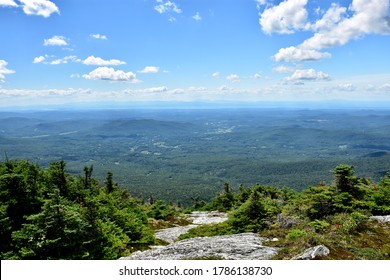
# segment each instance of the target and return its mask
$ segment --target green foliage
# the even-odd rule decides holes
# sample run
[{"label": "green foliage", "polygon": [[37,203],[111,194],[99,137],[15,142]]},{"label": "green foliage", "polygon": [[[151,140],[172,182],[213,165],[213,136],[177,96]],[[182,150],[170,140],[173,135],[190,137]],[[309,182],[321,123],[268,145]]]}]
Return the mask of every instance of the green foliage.
[{"label": "green foliage", "polygon": [[247,201],[242,204],[237,210],[233,212],[229,220],[229,222],[235,230],[242,232],[249,231],[257,232],[261,230],[265,227],[265,220],[268,216],[267,212],[266,207],[261,199],[261,195],[258,191],[254,190],[251,194]]},{"label": "green foliage", "polygon": [[153,203],[147,213],[147,216],[154,219],[159,220],[172,220],[174,217],[176,213],[174,207],[169,205],[165,202],[161,200],[157,200],[154,204]]},{"label": "green foliage", "polygon": [[286,236],[287,239],[296,239],[307,235],[307,232],[305,230],[295,229],[291,229],[287,235]]},{"label": "green foliage", "polygon": [[317,233],[322,233],[327,229],[328,229],[330,225],[327,221],[317,219],[309,223],[309,226],[313,227]]},{"label": "green foliage", "polygon": [[345,192],[352,192],[354,187],[357,183],[357,179],[354,175],[354,167],[349,165],[343,164],[338,165],[334,168],[333,173],[336,179],[336,186],[340,191]]},{"label": "green foliage", "polygon": [[179,240],[187,239],[197,237],[206,237],[233,234],[238,232],[231,226],[231,224],[227,221],[224,222],[215,224],[209,224],[201,225],[191,229],[186,233],[179,236],[178,239]]},{"label": "green foliage", "polygon": [[0,222],[1,228],[0,232],[1,242],[0,253],[2,258],[7,259],[116,259],[131,252],[133,246],[137,244],[154,244],[154,236],[148,225],[146,214],[141,209],[142,205],[127,192],[113,186],[109,188],[100,186],[98,181],[92,178],[92,167],[86,168],[84,178],[73,177],[65,173],[65,162],[53,162],[47,170],[42,170],[37,165],[24,161],[9,161],[0,164]]}]

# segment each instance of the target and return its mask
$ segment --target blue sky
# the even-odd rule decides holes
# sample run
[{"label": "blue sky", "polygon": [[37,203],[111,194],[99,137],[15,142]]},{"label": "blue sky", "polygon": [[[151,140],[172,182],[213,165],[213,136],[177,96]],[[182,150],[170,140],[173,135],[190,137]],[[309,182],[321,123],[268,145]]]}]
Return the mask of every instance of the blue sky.
[{"label": "blue sky", "polygon": [[87,0],[0,0],[0,107],[99,103],[103,104],[124,103],[136,103],[140,101],[175,101],[236,102],[349,100],[356,101],[390,101],[390,15],[389,0],[352,0],[348,1],[292,0],[278,1],[264,0]]}]

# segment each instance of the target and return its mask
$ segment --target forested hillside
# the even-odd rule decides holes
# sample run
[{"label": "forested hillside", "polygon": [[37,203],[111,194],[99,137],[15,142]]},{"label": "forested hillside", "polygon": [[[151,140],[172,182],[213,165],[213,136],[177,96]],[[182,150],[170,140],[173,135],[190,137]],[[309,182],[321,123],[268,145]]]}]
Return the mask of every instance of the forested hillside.
[{"label": "forested hillside", "polygon": [[390,259],[390,225],[369,219],[373,215],[390,215],[390,173],[384,176],[379,183],[355,176],[353,166],[342,164],[333,169],[334,181],[332,185],[322,184],[310,187],[300,192],[285,187],[281,188],[259,185],[248,187],[242,186],[236,192],[226,182],[221,192],[210,201],[193,200],[193,205],[186,209],[161,201],[154,201],[153,194],[145,199],[135,198],[124,188],[118,186],[114,180],[114,174],[108,172],[104,182],[100,182],[93,178],[93,166],[85,167],[83,177],[67,174],[65,161],[51,163],[49,167],[44,169],[32,162],[8,160],[0,164],[0,249],[1,259],[114,259],[128,255],[132,252],[162,242],[154,238],[154,230],[186,222],[181,218],[180,213],[196,210],[216,210],[230,213],[227,222],[217,224],[200,226],[183,235],[181,239],[199,236],[208,236],[247,232],[254,232],[266,237],[279,239],[274,245],[282,247],[277,258],[290,258],[307,247],[322,244],[331,248],[332,253],[329,258],[338,259]]},{"label": "forested hillside", "polygon": [[112,182],[112,173],[107,173],[107,180],[102,184],[92,178],[92,167],[85,167],[85,177],[73,177],[65,172],[65,165],[64,161],[52,163],[48,169],[43,170],[38,165],[25,161],[8,161],[0,164],[0,193],[1,207],[0,216],[1,230],[0,234],[1,244],[0,250],[2,259],[115,259],[130,252],[133,246],[141,244],[152,244],[154,240],[153,233],[148,227],[147,216],[141,208],[141,203],[129,195],[128,191],[121,189]]},{"label": "forested hillside", "polygon": [[115,181],[135,195],[147,197],[152,192],[156,199],[167,200],[189,206],[193,197],[209,201],[226,181],[235,189],[241,184],[249,186],[257,183],[281,187],[285,185],[298,191],[322,181],[331,182],[332,178],[331,169],[341,162],[356,166],[356,174],[377,181],[390,170],[390,112],[386,110],[360,110],[356,109],[310,110],[283,108],[242,108],[238,109],[160,109],[156,110],[140,109],[116,110],[71,110],[0,112],[0,160],[4,160],[4,152],[12,159],[29,160],[47,169],[49,162],[65,160],[69,174],[82,175],[83,166],[94,166],[93,176],[103,183],[108,169],[114,173]]}]

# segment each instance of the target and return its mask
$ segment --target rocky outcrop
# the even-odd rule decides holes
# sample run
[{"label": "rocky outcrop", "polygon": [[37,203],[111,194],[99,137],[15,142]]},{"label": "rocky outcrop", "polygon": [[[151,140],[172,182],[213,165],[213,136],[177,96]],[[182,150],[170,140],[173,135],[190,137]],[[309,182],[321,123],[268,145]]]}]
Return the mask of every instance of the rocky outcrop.
[{"label": "rocky outcrop", "polygon": [[195,225],[209,224],[216,223],[220,223],[227,220],[228,218],[228,214],[226,213],[215,211],[207,212],[195,211],[187,215],[187,218]]},{"label": "rocky outcrop", "polygon": [[377,220],[380,222],[385,223],[390,223],[390,215],[386,215],[388,216],[372,216],[369,218]]},{"label": "rocky outcrop", "polygon": [[163,229],[156,232],[155,235],[156,238],[170,243],[174,242],[180,235],[186,233],[190,229],[200,225],[206,224],[219,223],[224,221],[228,219],[227,213],[217,212],[218,211],[207,212],[203,212],[197,211],[186,215],[186,218],[192,222],[192,224],[185,226],[181,226]]},{"label": "rocky outcrop", "polygon": [[319,257],[328,255],[330,252],[330,251],[326,246],[322,245],[317,245],[319,246],[312,247],[307,249],[300,255],[293,258],[295,260],[313,260]]},{"label": "rocky outcrop", "polygon": [[214,257],[230,260],[263,260],[270,259],[277,254],[277,248],[264,246],[262,243],[267,240],[253,233],[242,233],[244,234],[239,234],[210,237],[202,237],[189,239],[173,243],[164,247],[160,247],[142,252],[138,251],[127,257],[120,258],[123,260],[171,260],[192,259]]}]

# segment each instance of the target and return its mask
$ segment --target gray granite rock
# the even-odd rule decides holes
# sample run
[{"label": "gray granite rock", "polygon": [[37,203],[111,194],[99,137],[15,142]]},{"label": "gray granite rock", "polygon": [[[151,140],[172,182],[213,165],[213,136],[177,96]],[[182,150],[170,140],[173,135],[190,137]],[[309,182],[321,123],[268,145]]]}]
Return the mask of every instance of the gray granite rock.
[{"label": "gray granite rock", "polygon": [[390,221],[390,215],[386,215],[388,216],[372,216],[369,218],[374,219],[380,221],[378,222],[389,223]]},{"label": "gray granite rock", "polygon": [[190,229],[200,225],[206,224],[219,223],[224,221],[228,219],[227,213],[217,212],[218,211],[207,212],[203,212],[197,211],[186,215],[187,219],[193,223],[187,226],[181,226],[163,229],[156,232],[155,237],[170,243],[174,242],[180,235],[186,233]]},{"label": "gray granite rock", "polygon": [[253,233],[243,233],[239,234],[210,237],[202,237],[189,239],[173,243],[166,246],[151,250],[143,251],[144,252],[138,251],[130,255],[131,256],[120,258],[123,260],[171,260],[190,259],[210,257],[217,257],[229,260],[263,260],[270,259],[277,254],[277,248],[264,246],[261,244],[267,239],[259,236]]},{"label": "gray granite rock", "polygon": [[330,252],[330,251],[326,246],[322,245],[317,245],[319,246],[312,247],[307,249],[300,255],[293,258],[295,260],[312,260],[319,256],[325,256],[329,254]]}]

